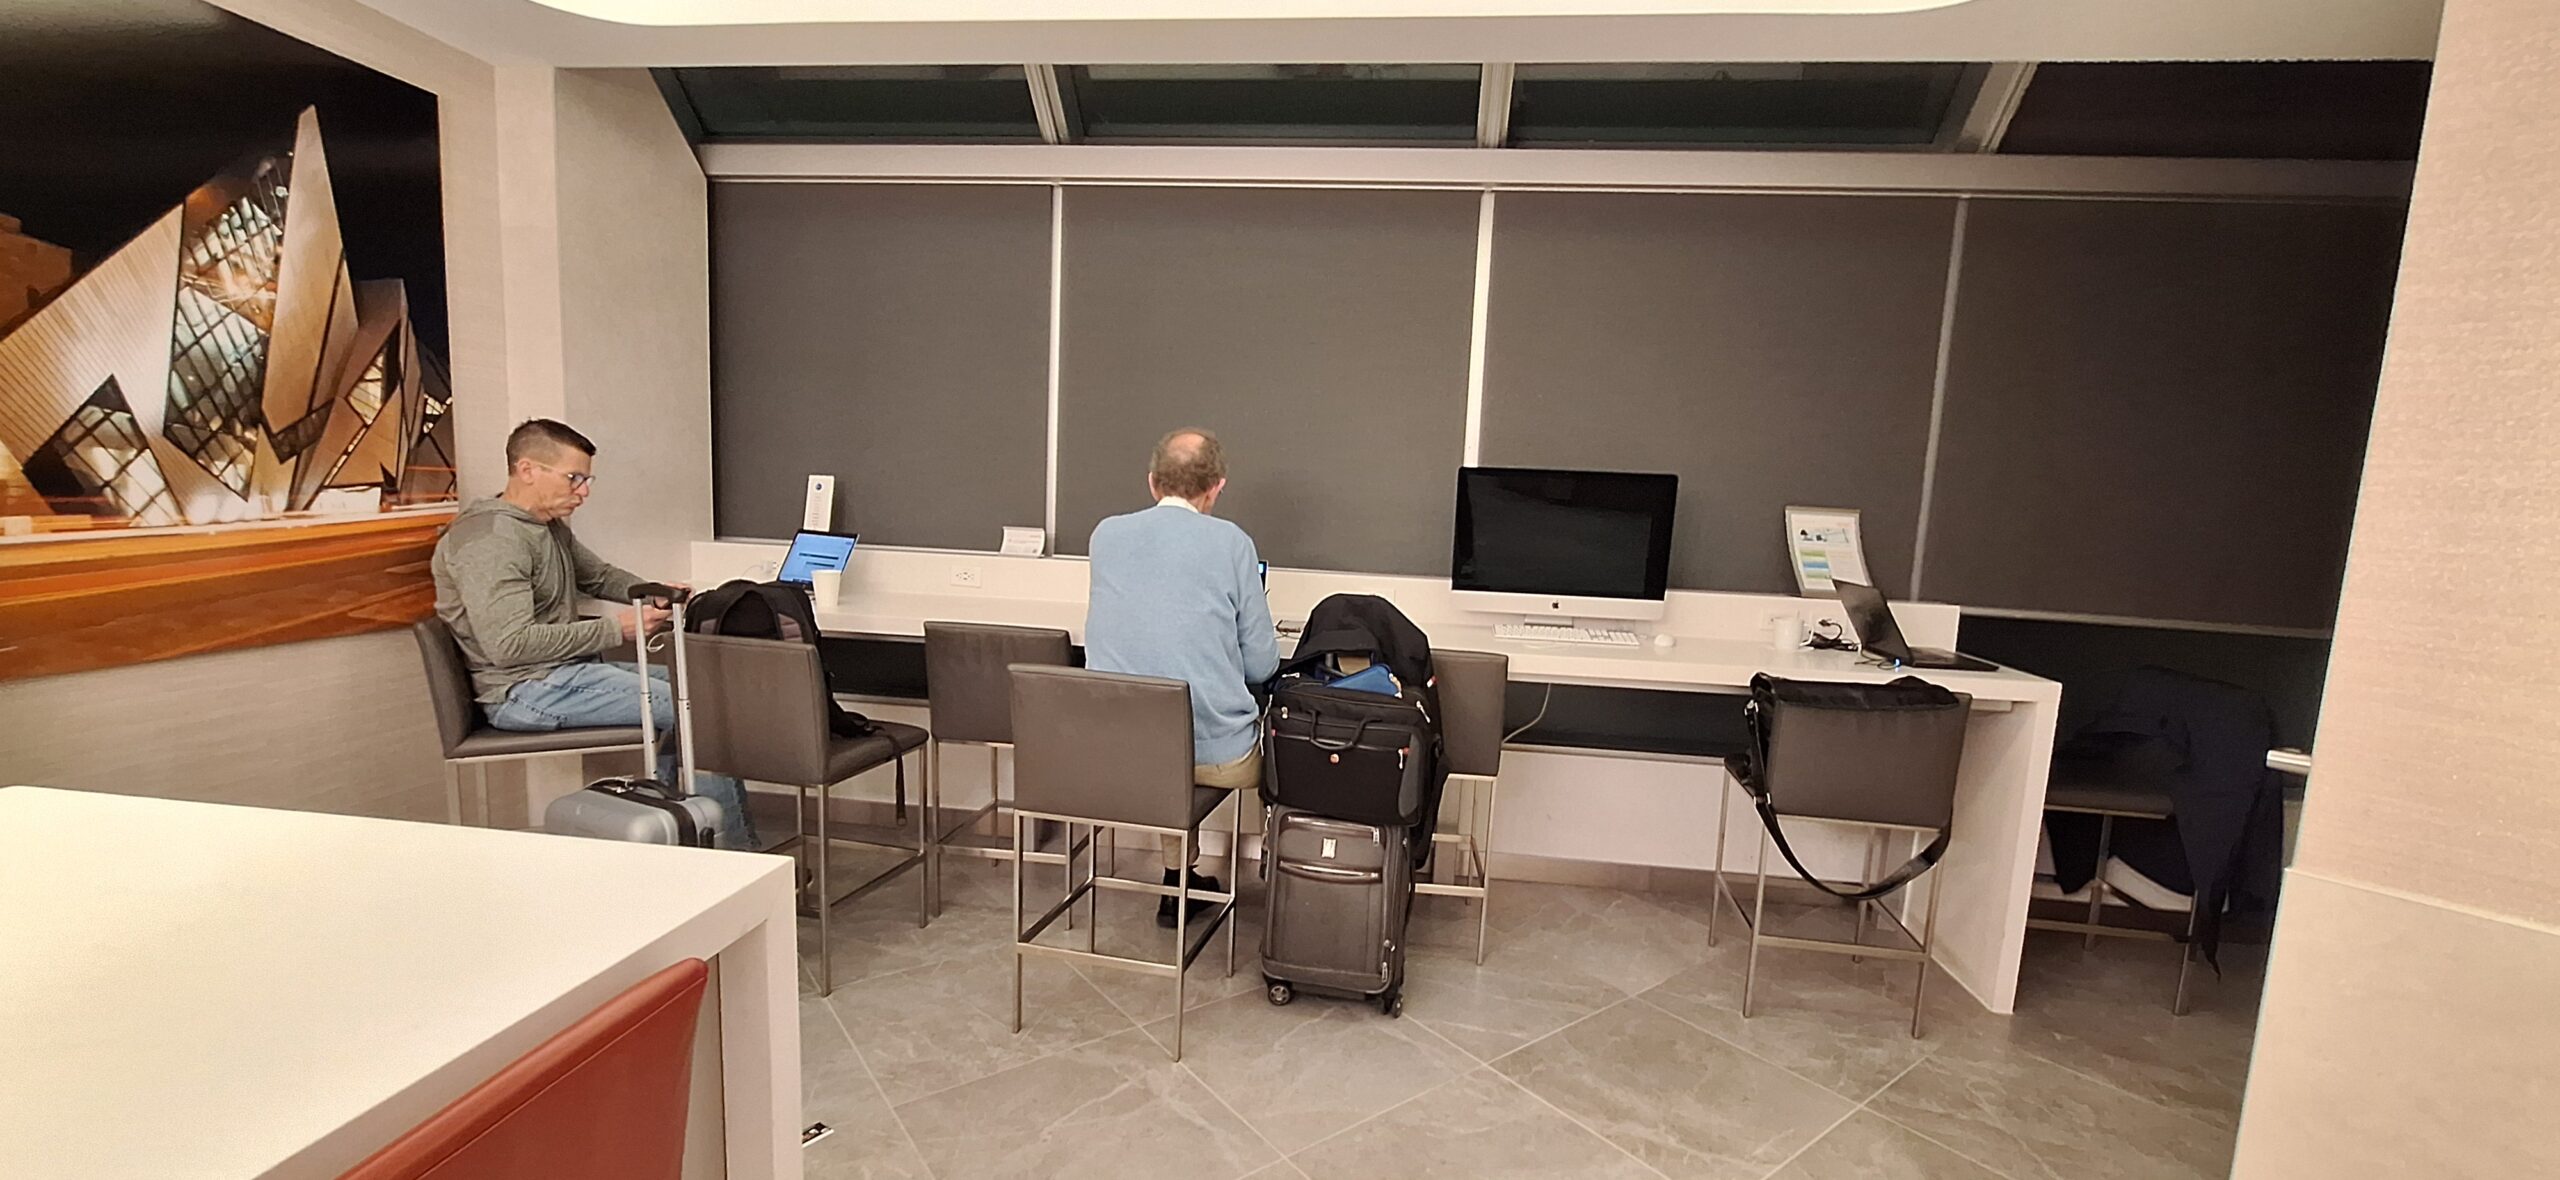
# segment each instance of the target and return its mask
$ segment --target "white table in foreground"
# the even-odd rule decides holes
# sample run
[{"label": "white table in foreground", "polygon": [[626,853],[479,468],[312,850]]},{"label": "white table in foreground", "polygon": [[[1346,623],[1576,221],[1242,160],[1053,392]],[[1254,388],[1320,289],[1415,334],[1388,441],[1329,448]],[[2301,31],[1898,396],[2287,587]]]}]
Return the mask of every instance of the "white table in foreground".
[{"label": "white table in foreground", "polygon": [[794,923],[788,860],[749,854],[648,847],[522,833],[24,787],[0,788],[0,1162],[0,1172],[59,1180],[136,1177],[334,1177],[594,1008],[667,965],[691,957],[714,962],[726,1170],[730,1178],[799,1177],[799,1077]]}]

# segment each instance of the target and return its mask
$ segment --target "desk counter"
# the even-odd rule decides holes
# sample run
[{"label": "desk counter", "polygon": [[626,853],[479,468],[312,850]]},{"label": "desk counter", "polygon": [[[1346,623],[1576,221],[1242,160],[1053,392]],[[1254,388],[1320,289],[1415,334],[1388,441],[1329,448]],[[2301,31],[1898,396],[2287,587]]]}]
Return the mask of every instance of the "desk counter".
[{"label": "desk counter", "polygon": [[333,1178],[611,997],[677,960],[700,957],[716,964],[717,1079],[696,1078],[696,1095],[725,1092],[724,1107],[697,1110],[694,1127],[719,1130],[730,1178],[799,1177],[799,1062],[790,861],[782,858],[27,787],[0,788],[0,1095],[0,1173],[59,1180],[193,1176]]}]

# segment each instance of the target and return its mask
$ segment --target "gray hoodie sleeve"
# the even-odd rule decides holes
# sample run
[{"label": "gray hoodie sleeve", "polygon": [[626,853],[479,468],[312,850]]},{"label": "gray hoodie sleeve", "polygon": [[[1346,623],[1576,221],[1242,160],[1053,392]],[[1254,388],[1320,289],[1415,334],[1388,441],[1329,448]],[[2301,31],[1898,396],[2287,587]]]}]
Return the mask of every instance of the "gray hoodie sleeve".
[{"label": "gray hoodie sleeve", "polygon": [[620,603],[628,603],[632,597],[632,587],[643,579],[606,561],[585,546],[571,534],[566,537],[568,550],[573,560],[577,584],[581,593],[594,598]]},{"label": "gray hoodie sleeve", "polygon": [[556,663],[603,653],[621,642],[620,626],[611,618],[585,619],[568,623],[542,623],[535,620],[533,576],[534,554],[520,539],[495,530],[477,530],[477,535],[464,539],[448,557],[448,567],[479,646],[488,659],[501,667]]}]

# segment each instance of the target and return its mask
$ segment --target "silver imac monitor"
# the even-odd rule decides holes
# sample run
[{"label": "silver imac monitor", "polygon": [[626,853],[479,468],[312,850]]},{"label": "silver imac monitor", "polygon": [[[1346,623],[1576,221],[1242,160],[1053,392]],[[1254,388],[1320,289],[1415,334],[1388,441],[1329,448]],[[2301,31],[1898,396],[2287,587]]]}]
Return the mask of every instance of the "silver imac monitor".
[{"label": "silver imac monitor", "polygon": [[1464,609],[1517,615],[1594,619],[1654,620],[1664,615],[1677,477],[1669,474],[1471,467],[1459,471],[1453,539],[1452,582],[1456,604]]}]

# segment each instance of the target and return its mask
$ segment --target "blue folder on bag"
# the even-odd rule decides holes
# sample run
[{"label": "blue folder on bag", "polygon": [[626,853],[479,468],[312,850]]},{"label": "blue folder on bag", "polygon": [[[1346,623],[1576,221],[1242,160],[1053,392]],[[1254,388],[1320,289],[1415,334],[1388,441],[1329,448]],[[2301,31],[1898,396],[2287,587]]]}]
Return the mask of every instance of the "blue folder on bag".
[{"label": "blue folder on bag", "polygon": [[1325,687],[1367,692],[1389,696],[1400,696],[1400,686],[1391,672],[1383,664],[1372,664],[1367,668],[1333,681]]}]

